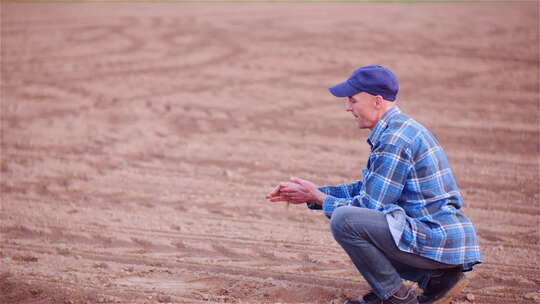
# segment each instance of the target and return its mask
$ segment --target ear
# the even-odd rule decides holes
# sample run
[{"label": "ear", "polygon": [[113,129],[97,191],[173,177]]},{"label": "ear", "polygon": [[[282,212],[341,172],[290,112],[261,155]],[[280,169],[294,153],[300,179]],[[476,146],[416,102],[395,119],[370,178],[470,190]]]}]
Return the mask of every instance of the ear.
[{"label": "ear", "polygon": [[384,98],[380,95],[376,95],[375,98],[375,104],[376,108],[381,108],[383,106],[384,102]]}]

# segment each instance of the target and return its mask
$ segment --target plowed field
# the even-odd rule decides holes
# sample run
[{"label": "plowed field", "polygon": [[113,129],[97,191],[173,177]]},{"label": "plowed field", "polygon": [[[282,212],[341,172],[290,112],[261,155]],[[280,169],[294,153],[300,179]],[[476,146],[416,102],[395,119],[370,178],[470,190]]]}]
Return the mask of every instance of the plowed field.
[{"label": "plowed field", "polygon": [[344,79],[358,66],[376,63],[390,67],[400,79],[401,90],[397,100],[402,110],[430,128],[444,146],[465,199],[464,211],[477,228],[486,261],[468,276],[469,285],[452,301],[482,303],[532,303],[540,301],[539,168],[540,143],[539,120],[539,2],[513,2],[463,3],[69,3],[1,3],[1,122],[0,303],[329,303],[360,295],[369,289],[330,234],[328,221],[320,212],[265,201],[264,196],[278,182],[297,175],[321,185],[350,182],[359,178],[368,156],[367,130],[358,130],[351,114],[344,111],[344,102],[329,95],[327,87]]}]

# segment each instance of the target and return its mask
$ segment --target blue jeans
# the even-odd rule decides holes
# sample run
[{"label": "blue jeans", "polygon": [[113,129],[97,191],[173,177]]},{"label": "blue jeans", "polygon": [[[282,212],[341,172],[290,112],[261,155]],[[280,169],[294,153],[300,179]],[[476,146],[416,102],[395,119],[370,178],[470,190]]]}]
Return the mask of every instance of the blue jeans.
[{"label": "blue jeans", "polygon": [[421,288],[425,288],[434,270],[453,268],[457,266],[442,263],[414,254],[399,250],[394,241],[389,229],[385,215],[381,212],[365,208],[345,206],[334,210],[331,219],[331,228],[333,236],[346,252],[358,270],[370,286],[375,294],[381,299],[386,299],[393,295],[402,285],[402,279],[417,282]]}]

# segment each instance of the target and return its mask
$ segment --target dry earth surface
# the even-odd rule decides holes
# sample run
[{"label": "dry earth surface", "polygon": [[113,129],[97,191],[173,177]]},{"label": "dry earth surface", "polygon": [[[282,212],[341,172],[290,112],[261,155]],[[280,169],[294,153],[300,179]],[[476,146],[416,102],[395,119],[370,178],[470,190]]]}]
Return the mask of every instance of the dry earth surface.
[{"label": "dry earth surface", "polygon": [[401,80],[400,108],[430,128],[445,147],[466,202],[464,212],[476,225],[486,262],[469,275],[469,285],[451,301],[482,303],[536,303],[540,302],[539,219],[539,2],[375,4],[319,3],[213,3],[1,3],[1,118],[0,303],[327,303],[363,294],[369,288],[330,235],[327,219],[319,212],[265,201],[264,196],[277,182],[296,175],[321,184],[338,184],[358,179],[368,154],[367,131],[356,129],[352,116],[344,111],[343,102],[330,96],[325,88],[343,79],[358,65],[377,63],[391,67]]}]

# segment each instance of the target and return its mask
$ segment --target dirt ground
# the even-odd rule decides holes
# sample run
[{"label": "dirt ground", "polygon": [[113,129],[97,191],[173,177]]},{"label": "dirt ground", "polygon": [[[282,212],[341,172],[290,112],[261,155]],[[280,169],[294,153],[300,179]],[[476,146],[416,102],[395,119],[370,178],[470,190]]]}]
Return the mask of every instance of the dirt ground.
[{"label": "dirt ground", "polygon": [[539,2],[427,3],[402,4],[346,3],[138,3],[1,3],[2,78],[1,117],[0,303],[339,303],[367,292],[369,288],[331,236],[326,218],[320,212],[265,201],[264,196],[277,182],[296,175],[321,185],[344,183],[358,179],[368,156],[367,131],[356,129],[352,115],[344,111],[343,102],[327,93],[327,87],[346,78],[356,66],[375,63],[389,66],[401,80],[400,109],[432,129],[445,148],[465,199],[465,211],[477,228],[486,262],[468,274],[469,285],[453,299],[454,303],[536,303],[540,302],[539,167]]}]

